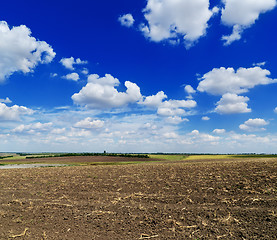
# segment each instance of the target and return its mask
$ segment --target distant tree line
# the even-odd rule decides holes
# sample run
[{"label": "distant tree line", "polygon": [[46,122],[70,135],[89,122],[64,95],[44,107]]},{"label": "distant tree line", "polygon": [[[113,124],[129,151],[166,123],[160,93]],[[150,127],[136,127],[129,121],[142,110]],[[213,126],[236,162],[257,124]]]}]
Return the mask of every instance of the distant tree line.
[{"label": "distant tree line", "polygon": [[265,158],[276,158],[277,156],[276,154],[242,154],[238,155],[234,155],[234,157],[241,158],[262,158],[260,157]]},{"label": "distant tree line", "polygon": [[8,155],[10,156],[0,156],[0,159],[9,158],[9,157],[13,157],[13,155]]},{"label": "distant tree line", "polygon": [[62,153],[58,154],[45,155],[37,156],[26,156],[26,159],[37,158],[41,158],[58,157],[63,157],[80,156],[106,156],[121,157],[138,158],[148,158],[150,157],[146,154],[132,154],[114,153]]},{"label": "distant tree line", "polygon": [[[235,154],[233,153],[223,154],[201,153],[165,153],[161,152],[153,153],[138,153],[140,154],[134,153],[108,153],[105,151],[102,153],[90,153],[86,152],[82,153],[16,153],[21,156],[26,156],[26,159],[37,158],[41,158],[60,157],[81,156],[112,156],[119,157],[140,158],[149,158],[149,155],[181,155],[185,156],[198,155],[231,155],[238,158],[249,157],[255,158],[256,157],[277,157],[277,154],[271,154],[259,153],[261,154],[253,153],[239,153]],[[11,157],[14,157],[12,156],[1,156],[0,159]]]}]

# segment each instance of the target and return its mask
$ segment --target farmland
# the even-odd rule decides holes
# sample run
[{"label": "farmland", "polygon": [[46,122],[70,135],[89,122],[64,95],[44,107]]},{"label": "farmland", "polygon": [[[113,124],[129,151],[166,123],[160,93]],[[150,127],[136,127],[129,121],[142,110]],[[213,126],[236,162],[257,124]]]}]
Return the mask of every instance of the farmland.
[{"label": "farmland", "polygon": [[210,156],[156,155],[149,158],[133,158],[110,156],[81,156],[49,158],[19,159],[15,157],[0,160],[0,164],[33,163],[48,163],[69,164],[74,166],[60,167],[0,170],[0,239],[134,239],[272,239],[276,239],[277,219],[277,158],[268,156],[264,157]]}]

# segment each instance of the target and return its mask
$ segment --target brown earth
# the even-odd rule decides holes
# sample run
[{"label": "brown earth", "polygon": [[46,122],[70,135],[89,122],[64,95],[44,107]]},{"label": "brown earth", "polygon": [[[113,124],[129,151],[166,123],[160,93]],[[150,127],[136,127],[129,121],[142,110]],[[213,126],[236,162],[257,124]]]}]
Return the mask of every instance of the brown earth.
[{"label": "brown earth", "polygon": [[77,164],[81,163],[85,164],[102,163],[111,163],[126,162],[153,161],[159,161],[162,159],[142,158],[138,158],[134,157],[132,158],[126,157],[106,156],[71,156],[67,157],[52,157],[40,158],[20,159],[4,159],[0,161],[0,163],[4,164],[7,163],[53,163],[62,164]]},{"label": "brown earth", "polygon": [[153,163],[113,166],[80,166],[49,168],[15,169],[0,170],[0,239],[74,239],[97,239],[101,240],[110,239],[151,239],[155,240],[166,239],[276,239],[277,229],[277,159],[256,159],[220,160],[211,161],[185,162]]}]

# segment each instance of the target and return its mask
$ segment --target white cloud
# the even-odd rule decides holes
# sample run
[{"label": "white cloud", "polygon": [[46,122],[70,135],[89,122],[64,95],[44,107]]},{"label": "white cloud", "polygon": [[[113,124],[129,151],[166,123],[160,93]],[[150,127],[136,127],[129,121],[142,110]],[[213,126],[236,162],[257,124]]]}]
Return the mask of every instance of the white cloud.
[{"label": "white cloud", "polygon": [[143,10],[145,19],[147,20],[147,24],[141,24],[141,30],[144,34],[147,37],[151,40],[157,42],[164,40],[168,40],[172,42],[178,43],[180,40],[185,42],[186,46],[190,47],[192,43],[199,39],[200,37],[205,35],[208,25],[207,23],[213,14],[216,13],[216,9],[213,11],[209,9],[209,0],[181,0],[174,1],[170,0],[148,0],[146,8]]},{"label": "white cloud", "polygon": [[56,110],[66,110],[70,109],[70,106],[59,106],[54,108]]},{"label": "white cloud", "polygon": [[[239,147],[241,152],[249,152],[264,153],[265,151],[265,145],[263,144],[267,144],[267,146],[270,146],[269,142],[270,143],[272,143],[272,146],[276,146],[276,142],[277,138],[273,136],[267,135],[269,136],[261,137],[260,136],[253,134],[248,134],[250,135],[244,134],[239,134],[233,133],[229,138],[235,141],[230,143],[235,144],[237,144],[237,147]],[[249,147],[247,148],[251,150],[246,150],[245,147]],[[273,149],[269,152],[275,152]],[[237,150],[236,153],[238,152]]]},{"label": "white cloud", "polygon": [[178,135],[174,132],[166,132],[168,133],[164,133],[163,136],[168,139],[174,139],[178,138]]},{"label": "white cloud", "polygon": [[79,79],[79,74],[74,72],[75,73],[66,74],[68,75],[61,77],[68,80],[78,81],[80,78]]},{"label": "white cloud", "polygon": [[134,19],[132,15],[133,14],[126,14],[124,15],[119,17],[118,19],[122,26],[130,27],[133,26],[135,20]]},{"label": "white cloud", "polygon": [[0,121],[19,121],[21,116],[28,115],[30,115],[34,113],[34,111],[26,107],[22,106],[14,105],[10,107],[6,106],[6,104],[0,102]]},{"label": "white cloud", "polygon": [[185,115],[185,113],[186,113],[184,109],[178,108],[169,108],[159,107],[157,111],[158,114],[162,116],[172,116]]},{"label": "white cloud", "polygon": [[201,133],[197,130],[193,130],[192,132],[187,135],[193,136],[192,137],[192,141],[196,143],[196,142],[200,142],[202,146],[203,142],[216,142],[221,139],[219,138],[221,137],[210,135],[211,134]]},{"label": "white cloud", "polygon": [[145,97],[145,99],[140,103],[142,104],[149,107],[157,107],[161,105],[163,100],[167,98],[167,95],[162,91],[159,92],[155,95]]},{"label": "white cloud", "polygon": [[40,63],[50,63],[55,56],[56,55],[51,46],[50,46],[44,41],[39,41],[31,36],[31,30],[24,25],[14,27],[10,29],[6,21],[0,21],[0,82],[4,81],[11,75],[15,72],[20,71],[18,72],[28,73],[33,71],[36,66]]},{"label": "white cloud", "polygon": [[215,68],[211,71],[203,75],[199,84],[197,90],[201,92],[205,92],[209,93],[213,95],[222,95],[226,93],[232,93],[239,94],[243,93],[248,92],[249,89],[253,88],[258,85],[265,85],[275,83],[277,82],[277,79],[273,79],[266,77],[271,74],[268,70],[259,67],[247,68],[240,68],[236,71],[232,68],[226,68],[222,67],[220,68]]},{"label": "white cloud", "polygon": [[143,98],[139,103],[141,105],[147,106],[148,107],[157,108],[157,113],[162,116],[176,116],[183,116],[187,114],[187,113],[184,108],[188,109],[196,107],[197,103],[193,100],[172,100],[172,99],[164,101],[163,100],[167,98],[167,96],[162,90],[155,95],[148,96]]},{"label": "white cloud", "polygon": [[113,76],[109,74],[105,74],[105,77],[100,78],[99,75],[95,74],[92,74],[88,76],[88,83],[92,83],[97,84],[104,86],[104,85],[113,86],[119,86],[120,83],[118,79],[113,77]]},{"label": "white cloud", "polygon": [[0,99],[0,103],[8,103],[6,104],[11,103],[12,103],[12,102],[7,96],[6,99]]},{"label": "white cloud", "polygon": [[88,62],[84,60],[84,61],[79,58],[76,59],[74,64],[78,64],[76,65],[83,64],[87,64]]},{"label": "white cloud", "polygon": [[260,67],[266,65],[266,62],[260,62],[258,63],[254,63],[253,66],[257,66]]},{"label": "white cloud", "polygon": [[157,128],[158,127],[154,124],[152,124],[148,122],[149,123],[146,123],[144,124],[143,129],[152,130],[156,130]]},{"label": "white cloud", "polygon": [[207,121],[211,119],[207,116],[203,116],[202,119],[202,120]]},{"label": "white cloud", "polygon": [[75,93],[72,97],[73,101],[77,104],[86,106],[89,108],[101,108],[99,109],[108,108],[112,108],[121,107],[127,105],[131,103],[135,103],[140,100],[142,96],[141,97],[140,88],[136,84],[128,81],[125,82],[125,87],[127,88],[126,92],[118,92],[115,87],[119,85],[119,80],[108,74],[101,78],[95,74],[89,76],[87,85],[81,89],[79,93]]},{"label": "white cloud", "polygon": [[220,140],[220,137],[211,135],[209,134],[200,134],[199,140],[202,144],[203,140],[205,142],[216,142]]},{"label": "white cloud", "polygon": [[51,72],[50,77],[54,78],[58,76],[58,74],[56,73],[52,73]]},{"label": "white cloud", "polygon": [[222,95],[221,99],[217,104],[215,111],[222,114],[243,113],[251,112],[251,110],[248,106],[247,102],[249,101],[249,97],[239,96],[237,95],[239,94],[247,92],[252,88],[259,85],[266,85],[276,83],[277,79],[273,79],[268,77],[270,75],[270,71],[261,68],[257,66],[250,68],[240,68],[236,71],[232,68],[215,68],[211,71],[203,75],[197,88],[198,91],[202,92],[206,92],[213,95]]},{"label": "white cloud", "polygon": [[224,44],[224,46],[227,46],[231,44],[232,42],[237,41],[241,39],[241,35],[243,31],[243,28],[239,25],[234,25],[233,28],[232,34],[230,35],[226,35],[222,36],[222,40],[225,41]]},{"label": "white cloud", "polygon": [[92,132],[91,131],[87,129],[77,128],[72,128],[70,134],[69,132],[68,137],[73,138],[84,138],[84,139],[88,138],[92,136]]},{"label": "white cloud", "polygon": [[223,134],[227,131],[224,129],[215,129],[214,128],[213,133],[218,134]]},{"label": "white cloud", "polygon": [[92,118],[88,117],[76,123],[74,126],[78,128],[89,129],[96,129],[103,128],[104,124],[104,121],[100,120],[96,119],[98,120],[92,120]]},{"label": "white cloud", "polygon": [[217,102],[217,106],[215,110],[217,113],[224,114],[246,113],[251,112],[251,110],[248,106],[247,102],[249,101],[249,97],[239,96],[236,94],[227,93],[222,96],[222,98]]},{"label": "white cloud", "polygon": [[254,24],[257,19],[258,19],[260,14],[272,10],[276,5],[276,0],[243,0],[245,1],[237,0],[223,0],[225,5],[222,11],[221,22],[227,26],[233,26],[233,33],[229,36],[223,36],[222,40],[226,40],[225,45],[229,45],[234,41],[239,40],[244,29],[249,27]]},{"label": "white cloud", "polygon": [[260,118],[255,118],[257,119],[250,119],[244,122],[244,124],[242,124],[238,127],[242,130],[249,131],[258,131],[265,130],[264,126],[268,125],[270,123],[266,121],[265,120]]},{"label": "white cloud", "polygon": [[277,106],[274,110],[275,113],[277,113]]},{"label": "white cloud", "polygon": [[186,85],[184,89],[187,94],[188,94],[187,98],[189,99],[193,99],[192,94],[196,93],[196,92],[191,85]]},{"label": "white cloud", "polygon": [[51,134],[56,134],[57,135],[64,134],[66,132],[66,128],[56,128],[52,130],[51,129]]},{"label": "white cloud", "polygon": [[37,122],[37,123],[26,125],[22,124],[13,129],[12,132],[17,133],[21,133],[36,134],[40,132],[47,131],[49,131],[50,127],[52,127],[53,123],[52,122],[44,123]]},{"label": "white cloud", "polygon": [[157,112],[159,115],[166,116],[181,116],[186,115],[186,110],[185,112],[184,108],[192,108],[196,107],[197,104],[196,101],[192,100],[169,100],[161,103],[161,104],[158,108]]},{"label": "white cloud", "polygon": [[82,73],[85,75],[87,75],[89,72],[87,68],[83,68]]},{"label": "white cloud", "polygon": [[196,92],[191,85],[186,85],[184,89],[186,93],[187,92],[188,94],[192,94],[196,93]]},{"label": "white cloud", "polygon": [[178,124],[185,121],[187,122],[190,120],[186,118],[182,118],[179,116],[170,116],[172,117],[168,117],[166,120],[167,123],[176,124]]},{"label": "white cloud", "polygon": [[103,128],[89,128],[90,124],[86,128],[76,127],[75,124],[90,117],[87,122],[92,122],[100,118],[93,117],[95,111],[81,110],[75,111],[71,110],[67,112],[58,112],[53,115],[52,111],[47,113],[43,111],[43,119],[40,119],[40,123],[27,123],[28,119],[30,122],[34,118],[24,118],[24,124],[17,127],[14,132],[16,122],[1,124],[6,126],[1,129],[0,137],[1,137],[0,151],[39,151],[43,152],[56,151],[80,152],[91,151],[91,146],[97,152],[103,152],[104,149],[110,152],[196,152],[226,153],[251,152],[273,152],[276,147],[277,139],[277,135],[270,133],[260,133],[263,135],[253,134],[238,134],[233,131],[227,132],[222,129],[215,130],[210,133],[203,133],[195,130],[190,133],[185,133],[183,128],[177,125],[169,123],[167,118],[160,118],[153,114],[122,114],[105,117],[102,115],[101,120],[105,122]]},{"label": "white cloud", "polygon": [[198,130],[193,130],[191,133],[191,135],[199,135],[200,134]]},{"label": "white cloud", "polygon": [[215,6],[212,10],[212,11],[214,14],[218,14],[220,11],[220,9],[219,8]]},{"label": "white cloud", "polygon": [[197,104],[196,101],[192,100],[167,100],[169,101],[164,101],[161,105],[161,107],[168,108],[192,108],[196,107]]},{"label": "white cloud", "polygon": [[77,65],[86,64],[89,62],[85,61],[84,61],[79,58],[76,59],[76,60],[72,57],[68,58],[62,58],[60,61],[60,62],[64,67],[68,69],[73,70],[75,69],[73,65]]}]

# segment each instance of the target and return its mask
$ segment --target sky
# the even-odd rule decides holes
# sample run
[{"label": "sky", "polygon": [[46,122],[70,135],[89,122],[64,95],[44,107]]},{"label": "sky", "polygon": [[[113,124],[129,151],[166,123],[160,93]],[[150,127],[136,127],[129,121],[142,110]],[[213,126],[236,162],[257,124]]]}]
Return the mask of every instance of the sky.
[{"label": "sky", "polygon": [[0,15],[0,152],[125,152],[143,153],[156,152],[179,153],[277,153],[277,50],[276,46],[277,38],[276,24],[277,20],[277,0],[215,0],[140,0],[94,1],[82,0],[76,1],[52,0],[40,2],[29,0],[23,1],[11,0],[1,2]]}]

